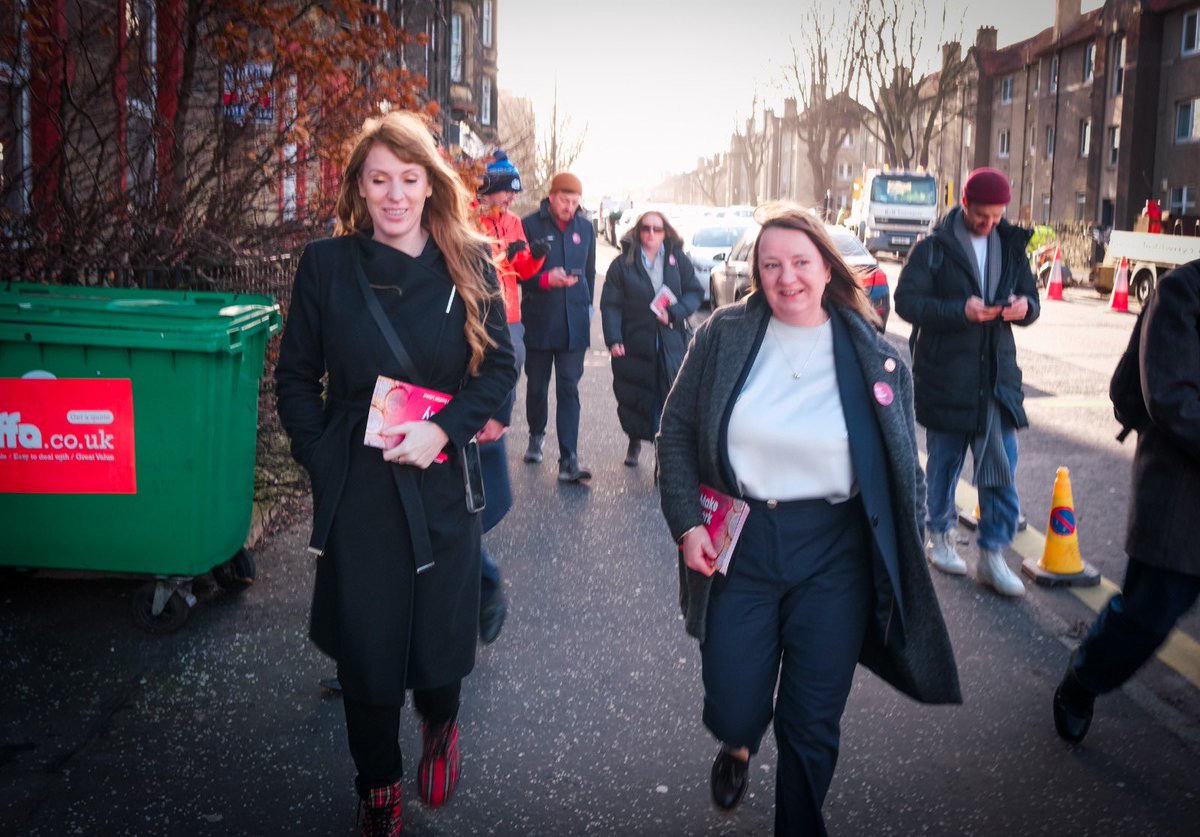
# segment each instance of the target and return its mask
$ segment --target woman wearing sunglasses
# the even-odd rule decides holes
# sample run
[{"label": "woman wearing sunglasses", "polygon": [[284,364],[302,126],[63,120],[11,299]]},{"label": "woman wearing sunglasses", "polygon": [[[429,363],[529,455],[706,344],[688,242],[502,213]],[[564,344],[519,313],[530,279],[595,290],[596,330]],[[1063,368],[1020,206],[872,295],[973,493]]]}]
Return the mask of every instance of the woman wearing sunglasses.
[{"label": "woman wearing sunglasses", "polygon": [[652,441],[657,431],[664,401],[681,364],[691,335],[687,319],[697,310],[703,298],[703,290],[695,277],[693,266],[683,252],[683,240],[660,211],[645,211],[621,242],[622,253],[609,265],[600,302],[604,337],[612,358],[614,393],[618,403],[618,420],[630,440],[624,465],[637,467],[642,441]]}]

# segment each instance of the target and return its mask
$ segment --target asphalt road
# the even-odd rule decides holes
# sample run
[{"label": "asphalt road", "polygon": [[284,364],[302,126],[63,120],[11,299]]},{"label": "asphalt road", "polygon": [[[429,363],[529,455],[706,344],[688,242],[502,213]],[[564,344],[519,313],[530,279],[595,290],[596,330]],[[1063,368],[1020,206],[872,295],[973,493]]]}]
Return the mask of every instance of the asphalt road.
[{"label": "asphalt road", "polygon": [[[417,835],[743,835],[771,833],[775,751],[769,737],[752,765],[750,794],[734,816],[717,815],[708,801],[708,770],[717,747],[700,723],[699,654],[677,615],[675,553],[659,513],[648,451],[638,469],[627,468],[598,321],[585,375],[581,458],[596,474],[590,486],[558,485],[553,461],[532,467],[519,461],[527,434],[519,418],[509,438],[516,505],[488,542],[501,561],[512,612],[498,642],[480,650],[477,668],[465,684],[461,723],[462,781],[450,805],[432,813],[415,801],[416,720],[405,715],[401,745],[410,756],[405,833]],[[313,566],[304,549],[308,525],[302,520],[259,552],[259,581],[240,595],[205,586],[189,623],[177,634],[152,638],[133,626],[128,609],[137,580],[34,575],[0,583],[0,835],[345,835],[353,832],[355,803],[339,698],[317,685],[333,668],[305,639]],[[963,707],[921,707],[865,672],[859,672],[844,720],[842,756],[825,809],[831,833],[845,835],[1192,835],[1200,813],[1195,774],[1200,765],[1200,703],[1195,686],[1156,661],[1135,682],[1099,703],[1094,728],[1082,747],[1070,748],[1054,736],[1048,704],[1074,636],[1091,611],[1067,591],[1038,589],[1012,604],[965,580],[936,575],[935,582],[956,650],[965,696]],[[1051,308],[1020,343],[1035,427],[1023,435],[1020,488],[1032,526],[1044,529],[1054,465],[1070,465],[1085,557],[1118,581],[1130,447],[1111,443],[1111,419],[1099,400],[1111,366],[1100,350],[1132,325],[1081,297]]]}]

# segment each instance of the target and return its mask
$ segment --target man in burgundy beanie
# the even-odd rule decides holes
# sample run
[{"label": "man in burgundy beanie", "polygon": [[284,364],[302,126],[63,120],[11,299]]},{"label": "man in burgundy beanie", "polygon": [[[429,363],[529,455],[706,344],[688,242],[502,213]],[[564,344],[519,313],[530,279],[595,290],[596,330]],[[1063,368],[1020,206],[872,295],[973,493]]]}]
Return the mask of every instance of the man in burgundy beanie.
[{"label": "man in burgundy beanie", "polygon": [[948,212],[931,235],[913,247],[894,294],[897,314],[912,324],[913,374],[916,418],[927,429],[927,527],[931,541],[929,559],[936,569],[952,575],[966,575],[967,565],[957,553],[955,491],[968,448],[971,452],[979,501],[977,581],[1006,597],[1023,597],[1025,585],[1006,563],[1004,551],[1017,531],[1020,508],[1015,479],[1018,456],[1017,429],[1028,426],[1012,327],[1030,325],[1040,314],[1038,291],[1024,250],[1031,232],[1011,225],[1002,218],[1012,195],[1008,175],[989,167],[973,170],[964,184],[961,206]]}]

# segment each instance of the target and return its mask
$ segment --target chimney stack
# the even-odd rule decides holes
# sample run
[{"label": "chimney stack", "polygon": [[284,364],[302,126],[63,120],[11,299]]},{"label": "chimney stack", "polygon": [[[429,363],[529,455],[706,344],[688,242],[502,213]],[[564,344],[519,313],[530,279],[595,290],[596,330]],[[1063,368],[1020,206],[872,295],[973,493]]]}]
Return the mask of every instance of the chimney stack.
[{"label": "chimney stack", "polygon": [[997,48],[997,31],[995,27],[991,26],[984,26],[977,29],[976,44],[976,48],[981,52],[995,52]]},{"label": "chimney stack", "polygon": [[1081,0],[1056,0],[1056,9],[1054,29],[1054,36],[1055,40],[1061,39],[1065,33],[1069,32],[1074,28],[1081,18]]}]

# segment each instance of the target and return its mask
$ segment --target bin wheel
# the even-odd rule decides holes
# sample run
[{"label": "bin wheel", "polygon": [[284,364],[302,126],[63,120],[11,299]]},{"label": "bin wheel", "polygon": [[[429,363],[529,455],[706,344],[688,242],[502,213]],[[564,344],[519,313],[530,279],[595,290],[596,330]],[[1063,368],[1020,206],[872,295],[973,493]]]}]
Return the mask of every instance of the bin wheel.
[{"label": "bin wheel", "polygon": [[147,582],[134,593],[132,605],[134,621],[140,627],[150,633],[157,634],[171,633],[182,627],[189,617],[191,608],[180,593],[172,592],[167,599],[161,614],[154,616],[153,607],[157,582]]},{"label": "bin wheel", "polygon": [[256,567],[252,551],[243,548],[239,550],[232,559],[213,568],[212,574],[217,584],[223,589],[233,592],[243,591],[252,585],[256,577]]}]

